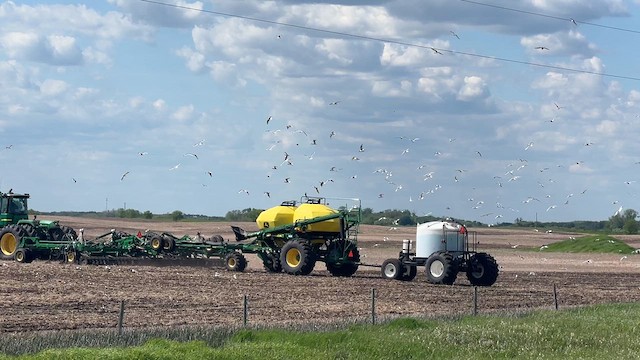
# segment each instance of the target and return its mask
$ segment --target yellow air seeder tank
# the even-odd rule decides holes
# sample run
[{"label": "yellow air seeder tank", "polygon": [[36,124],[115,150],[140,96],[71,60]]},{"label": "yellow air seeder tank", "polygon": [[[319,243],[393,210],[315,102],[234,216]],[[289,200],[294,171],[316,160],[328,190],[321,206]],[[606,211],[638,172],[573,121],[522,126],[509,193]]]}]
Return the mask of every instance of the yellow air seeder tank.
[{"label": "yellow air seeder tank", "polygon": [[257,225],[260,230],[273,228],[294,223],[294,214],[297,208],[295,201],[284,201],[281,205],[270,208],[260,213],[256,220]]},{"label": "yellow air seeder tank", "polygon": [[[295,211],[293,221],[307,220],[337,213],[339,212],[323,204],[309,203],[303,203]],[[305,229],[299,229],[306,232],[338,233],[341,231],[340,218],[335,218],[324,221],[307,225]]]}]

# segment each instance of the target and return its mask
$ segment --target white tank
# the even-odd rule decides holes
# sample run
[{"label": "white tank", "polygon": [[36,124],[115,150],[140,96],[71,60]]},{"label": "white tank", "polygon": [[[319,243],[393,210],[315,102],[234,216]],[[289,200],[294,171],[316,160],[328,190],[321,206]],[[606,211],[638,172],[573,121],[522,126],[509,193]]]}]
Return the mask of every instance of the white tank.
[{"label": "white tank", "polygon": [[457,223],[444,221],[434,221],[417,225],[416,242],[415,248],[416,252],[416,257],[421,258],[426,258],[438,251],[461,252],[465,250],[465,242],[466,228],[462,225]]}]

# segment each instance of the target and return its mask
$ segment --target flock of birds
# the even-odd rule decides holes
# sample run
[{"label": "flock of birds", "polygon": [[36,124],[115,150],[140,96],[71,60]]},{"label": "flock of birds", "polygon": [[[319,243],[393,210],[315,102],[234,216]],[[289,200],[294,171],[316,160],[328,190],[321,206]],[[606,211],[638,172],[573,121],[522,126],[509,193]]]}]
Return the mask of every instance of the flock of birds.
[{"label": "flock of birds", "polygon": [[[547,174],[555,170],[547,166],[532,170],[526,155],[507,163],[501,173],[494,174],[491,179],[478,179],[476,171],[461,167],[450,173],[437,160],[442,159],[443,163],[457,149],[455,137],[448,138],[449,147],[439,144],[441,148],[425,154],[426,145],[421,145],[421,136],[399,136],[385,145],[398,144],[397,152],[385,167],[366,167],[375,164],[375,157],[367,156],[375,145],[364,143],[355,144],[351,154],[336,155],[339,162],[328,165],[324,171],[319,170],[315,162],[327,163],[327,157],[336,156],[334,150],[352,141],[342,137],[339,130],[325,129],[315,134],[271,115],[264,118],[266,147],[265,151],[273,153],[272,162],[265,170],[267,179],[263,189],[245,187],[235,190],[239,194],[250,195],[257,191],[269,199],[274,194],[292,196],[283,186],[294,183],[303,184],[295,189],[306,189],[304,195],[315,196],[332,195],[325,189],[339,182],[352,181],[343,187],[353,189],[354,196],[365,199],[387,199],[392,196],[403,196],[409,204],[424,200],[445,189],[460,196],[460,188],[455,185],[465,185],[467,210],[473,210],[476,218],[483,222],[493,223],[512,220],[509,216],[516,217],[520,207],[538,203],[540,211],[551,212],[561,206],[569,205],[576,197],[585,195],[588,189],[578,189],[561,197],[549,190],[556,181]],[[537,175],[537,188],[528,196],[519,200],[509,199],[510,205],[499,198],[490,200],[483,197],[482,191],[467,185],[471,182],[489,181],[498,189],[520,185],[525,177],[529,179],[533,173]],[[457,212],[462,209],[457,205],[418,214],[423,215],[438,215],[458,217]],[[192,145],[194,151],[184,152],[183,157],[199,161],[198,148],[205,146],[206,140],[202,139]],[[416,166],[414,171],[407,168],[412,161],[404,160],[414,154],[424,154],[424,163]],[[475,162],[484,160],[486,155],[478,149],[466,158],[471,168]],[[560,113],[568,110],[555,101],[553,105],[558,114],[546,122],[553,123],[562,118]],[[522,155],[536,150],[534,141],[530,141],[522,147]],[[558,168],[584,165],[583,160],[556,165]],[[409,188],[416,189],[415,183],[424,183],[423,190],[407,195]],[[612,215],[620,214],[624,209],[616,199],[611,201],[618,208]],[[210,169],[203,169],[203,176],[214,178],[216,173]],[[335,100],[326,103],[331,107],[341,106],[344,100]],[[126,181],[132,170],[121,172],[120,182]],[[547,45],[534,46],[536,51],[551,51]],[[183,163],[179,162],[168,171],[178,171]],[[370,196],[361,194],[374,188],[378,191]],[[596,147],[592,141],[584,141],[584,147]],[[366,207],[381,207],[382,202],[375,204],[365,204]],[[455,32],[450,30],[450,35],[456,39],[462,38]],[[150,154],[142,150],[137,156],[144,157]],[[433,47],[433,52],[438,55],[446,55]],[[371,184],[371,173],[379,183]],[[632,186],[636,181],[625,181],[626,186]],[[302,161],[313,162],[313,165],[301,165]],[[203,180],[202,185],[208,186]]]}]

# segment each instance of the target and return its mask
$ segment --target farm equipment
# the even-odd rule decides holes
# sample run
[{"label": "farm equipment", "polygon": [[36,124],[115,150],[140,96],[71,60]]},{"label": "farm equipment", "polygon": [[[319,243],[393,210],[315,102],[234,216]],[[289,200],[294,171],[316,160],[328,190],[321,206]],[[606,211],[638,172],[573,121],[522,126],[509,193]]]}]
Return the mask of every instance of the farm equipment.
[{"label": "farm equipment", "polygon": [[237,242],[250,240],[264,250],[256,252],[269,272],[282,272],[295,275],[307,275],[312,272],[317,261],[324,262],[329,272],[334,276],[350,277],[356,272],[360,263],[360,257],[357,245],[357,235],[361,214],[360,200],[354,199],[335,199],[353,201],[357,203],[350,207],[342,207],[338,210],[330,208],[327,203],[327,198],[318,198],[304,196],[299,205],[294,201],[287,201],[278,206],[263,211],[255,220],[260,230],[249,233],[237,227],[232,226]]},{"label": "farm equipment", "polygon": [[29,194],[15,194],[10,191],[9,193],[0,193],[0,224],[2,228],[0,232],[0,259],[14,259],[20,262],[29,262],[37,258],[51,259],[62,255],[60,249],[77,237],[75,230],[69,227],[59,225],[59,221],[29,219],[27,201]]},{"label": "farm equipment", "polygon": [[151,257],[156,254],[146,242],[142,235],[138,236],[112,229],[110,232],[103,234],[92,240],[84,240],[81,229],[81,235],[79,240],[70,242],[64,249],[65,261],[69,263],[92,264],[99,264],[118,263],[125,259]]},{"label": "farm equipment", "polygon": [[244,271],[247,265],[246,257],[242,254],[254,253],[259,254],[268,253],[271,249],[265,247],[260,244],[254,243],[230,243],[225,241],[221,235],[215,235],[209,238],[205,238],[199,233],[194,237],[187,235],[179,238],[170,233],[165,232],[160,234],[151,232],[144,235],[147,241],[152,250],[164,257],[171,258],[219,258],[224,260],[224,264],[227,270],[240,272]]},{"label": "farm equipment", "polygon": [[388,259],[383,262],[381,271],[383,278],[407,281],[413,280],[417,274],[417,266],[425,266],[427,279],[430,283],[452,285],[460,272],[465,272],[471,284],[477,286],[492,286],[498,278],[499,269],[495,259],[489,254],[476,251],[477,247],[476,232],[469,233],[465,226],[453,221],[435,221],[417,225],[415,248],[415,252],[412,252],[412,240],[403,240],[402,249],[397,259]]}]

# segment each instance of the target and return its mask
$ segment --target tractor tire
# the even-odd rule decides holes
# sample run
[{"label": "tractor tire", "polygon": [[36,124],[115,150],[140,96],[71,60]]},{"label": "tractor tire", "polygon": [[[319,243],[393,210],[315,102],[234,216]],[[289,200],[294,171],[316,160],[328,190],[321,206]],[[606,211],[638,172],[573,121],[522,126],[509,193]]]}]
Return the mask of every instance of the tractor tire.
[{"label": "tractor tire", "polygon": [[381,269],[381,273],[383,278],[391,280],[400,280],[404,271],[404,267],[399,259],[388,259],[383,262]]},{"label": "tractor tire", "polygon": [[[331,274],[332,276],[341,277],[350,277],[359,269],[360,256],[359,251],[355,243],[347,241],[343,244],[339,244],[335,242],[330,245],[329,254],[325,260],[327,269]],[[348,249],[347,258],[347,262],[342,262],[338,263],[330,260],[337,258],[342,258],[342,253]],[[338,255],[332,254],[337,252]]]},{"label": "tractor tire", "polygon": [[76,231],[72,228],[68,226],[63,226],[65,225],[61,226],[60,227],[62,231],[66,236],[68,240],[73,241],[77,240],[78,236]]},{"label": "tractor tire", "polygon": [[156,234],[153,234],[150,238],[149,243],[150,247],[154,250],[158,252],[162,251],[163,247],[163,239],[160,235]]},{"label": "tractor tire", "polygon": [[359,265],[356,263],[346,263],[340,264],[326,263],[327,270],[331,273],[332,276],[339,277],[351,277],[358,269]]},{"label": "tractor tire", "polygon": [[413,265],[405,265],[404,267],[404,271],[400,279],[402,281],[411,281],[416,277],[417,273],[417,266]]},{"label": "tractor tire", "polygon": [[457,276],[458,270],[457,266],[450,253],[444,252],[437,252],[429,256],[426,263],[426,272],[428,281],[433,284],[440,284],[451,285],[454,283]]},{"label": "tractor tire", "polygon": [[235,251],[230,253],[225,256],[225,268],[229,271],[238,272],[242,272],[246,269],[247,261],[243,254],[239,252]]},{"label": "tractor tire", "polygon": [[467,277],[471,284],[475,286],[492,286],[496,281],[499,273],[499,269],[496,260],[488,254],[484,253],[477,253],[470,258],[467,273]]},{"label": "tractor tire", "polygon": [[280,261],[279,254],[275,253],[277,254],[270,254],[264,255],[263,264],[264,267],[267,272],[275,273],[279,273],[282,272],[282,266]]},{"label": "tractor tire", "polygon": [[165,236],[163,239],[163,251],[166,252],[172,252],[175,248],[175,242],[172,238]]},{"label": "tractor tire", "polygon": [[27,223],[21,223],[23,224],[18,224],[24,229],[25,233],[25,236],[30,237],[38,237],[38,232],[36,228],[33,224]]},{"label": "tractor tire", "polygon": [[24,248],[20,248],[15,251],[14,255],[14,259],[16,262],[23,263],[29,263],[33,261],[33,258],[29,250]]},{"label": "tractor tire", "polygon": [[0,232],[0,255],[2,259],[9,260],[13,259],[16,252],[21,242],[22,238],[25,234],[24,230],[22,227],[15,225],[10,225],[3,228]]},{"label": "tractor tire", "polygon": [[65,233],[63,231],[60,227],[53,227],[49,229],[48,229],[47,233],[48,235],[48,239],[52,240],[53,241],[63,241],[65,237]]},{"label": "tractor tire", "polygon": [[285,243],[281,250],[280,261],[284,272],[293,275],[307,275],[312,272],[316,262],[316,258],[310,244],[304,240],[292,239]]}]

